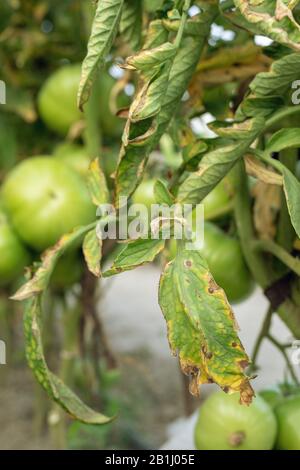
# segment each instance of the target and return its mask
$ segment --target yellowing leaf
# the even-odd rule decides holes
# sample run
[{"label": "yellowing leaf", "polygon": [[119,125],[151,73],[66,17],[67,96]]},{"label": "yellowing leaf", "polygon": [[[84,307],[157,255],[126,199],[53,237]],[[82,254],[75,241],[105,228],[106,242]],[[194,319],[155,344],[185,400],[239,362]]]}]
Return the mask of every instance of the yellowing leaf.
[{"label": "yellowing leaf", "polygon": [[25,310],[24,325],[26,344],[26,354],[28,363],[34,374],[37,380],[47,393],[49,397],[59,404],[70,416],[84,423],[93,424],[106,424],[114,418],[109,418],[93,410],[82,402],[60,379],[49,370],[44,356],[41,332],[41,296],[36,296],[28,302]]},{"label": "yellowing leaf", "polygon": [[88,187],[91,195],[92,201],[96,206],[100,206],[102,204],[106,204],[109,200],[109,192],[108,190],[105,176],[100,166],[99,159],[97,158],[91,162],[88,173],[87,178]]},{"label": "yellowing leaf", "polygon": [[91,273],[93,273],[97,277],[101,277],[101,265],[100,265],[102,257],[102,239],[98,237],[96,230],[97,229],[93,229],[89,232],[88,232],[84,239],[83,246],[83,251],[86,262],[89,269]]},{"label": "yellowing leaf", "polygon": [[295,19],[289,6],[288,6],[281,0],[262,0],[258,1],[248,0],[234,0],[235,5],[240,11],[244,18],[250,23],[255,25],[261,32],[279,43],[298,51],[300,50],[300,27]]},{"label": "yellowing leaf", "polygon": [[96,11],[91,34],[88,45],[88,50],[87,55],[82,64],[82,70],[78,94],[78,107],[82,110],[83,106],[87,101],[90,95],[93,83],[97,70],[103,65],[107,55],[108,55],[115,39],[121,18],[122,9],[124,0],[99,0]]},{"label": "yellowing leaf", "polygon": [[178,354],[183,372],[190,376],[191,382],[190,388],[192,393],[198,395],[200,384],[216,382],[227,393],[240,392],[241,403],[247,405],[251,403],[254,392],[244,371],[250,362],[237,335],[237,327],[233,313],[223,290],[216,284],[209,271],[207,264],[197,251],[184,250],[179,252],[175,260],[168,264],[161,278],[159,293],[159,301],[167,323],[170,346],[174,354]]}]

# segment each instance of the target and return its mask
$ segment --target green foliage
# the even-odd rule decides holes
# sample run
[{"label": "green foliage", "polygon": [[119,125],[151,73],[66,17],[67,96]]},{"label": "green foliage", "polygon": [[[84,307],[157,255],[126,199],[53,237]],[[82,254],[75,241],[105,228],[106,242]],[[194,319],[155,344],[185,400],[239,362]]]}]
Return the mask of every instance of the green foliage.
[{"label": "green foliage", "polygon": [[[113,217],[116,222],[121,222],[119,196],[131,197],[143,179],[150,175],[154,185],[153,197],[159,204],[198,204],[222,182],[230,178],[232,189],[231,200],[234,213],[218,220],[224,231],[233,234],[242,248],[241,258],[247,273],[266,291],[272,315],[276,310],[296,337],[300,338],[300,301],[298,271],[299,239],[293,246],[294,238],[300,238],[300,186],[295,174],[300,143],[298,122],[300,107],[292,104],[293,83],[300,77],[300,33],[297,2],[271,0],[220,2],[216,0],[142,2],[135,0],[99,0],[93,12],[85,11],[86,29],[91,29],[86,57],[83,61],[78,96],[78,107],[87,111],[81,122],[83,129],[70,128],[69,140],[83,139],[93,160],[86,178],[92,200],[95,206],[113,201],[116,212]],[[187,251],[182,240],[175,260],[165,266],[159,289],[160,304],[167,323],[171,349],[178,354],[183,372],[191,377],[191,392],[198,395],[200,384],[214,382],[227,392],[239,392],[241,403],[250,404],[254,393],[246,369],[250,362],[238,336],[235,320],[225,292],[215,282],[199,250]],[[105,227],[109,219],[105,218],[63,237],[54,248],[47,252],[32,277],[14,297],[18,300],[30,299],[26,307],[25,325],[29,365],[48,394],[73,416],[86,423],[107,423],[109,419],[92,411],[80,402],[49,370],[44,357],[40,327],[42,298],[49,284],[55,265],[67,248],[82,242],[84,255],[89,269],[95,276],[101,277],[102,252],[106,243],[99,240],[96,224]],[[154,261],[166,248],[165,240],[149,238],[128,239],[103,277],[108,277]],[[102,148],[101,142],[109,143],[111,137],[101,123],[118,102],[118,97],[129,88],[135,88],[129,107],[119,111],[118,115],[125,118],[117,168],[110,180],[105,173],[110,150]],[[41,81],[27,73],[35,54],[26,49],[24,75],[13,82],[21,85],[22,97],[11,101],[14,118],[36,122],[33,99],[53,64],[48,67]],[[124,74],[108,91],[96,87],[104,75],[104,62],[113,63],[117,57]],[[275,42],[267,50],[254,44],[254,34],[264,34]],[[47,49],[38,34],[33,43],[38,56],[44,56]],[[17,154],[10,135],[6,135],[8,145],[4,161]],[[207,137],[207,129],[203,124],[207,110],[214,115],[209,127],[214,134]],[[257,345],[266,337],[285,354],[285,350],[264,329]],[[152,158],[160,142],[166,159]],[[16,68],[6,57],[5,78]],[[254,190],[250,191],[247,173],[255,178]],[[203,129],[195,131],[193,118],[200,119]],[[194,17],[189,14],[190,6],[199,6]],[[82,48],[71,60],[76,63],[82,53]],[[28,2],[28,11],[35,12],[33,2]],[[217,35],[218,28],[231,36]],[[118,116],[113,131],[119,132]],[[15,51],[13,41],[7,48]],[[107,107],[100,108],[105,97]],[[272,190],[277,191],[275,205]],[[289,373],[295,378],[288,363]]]}]

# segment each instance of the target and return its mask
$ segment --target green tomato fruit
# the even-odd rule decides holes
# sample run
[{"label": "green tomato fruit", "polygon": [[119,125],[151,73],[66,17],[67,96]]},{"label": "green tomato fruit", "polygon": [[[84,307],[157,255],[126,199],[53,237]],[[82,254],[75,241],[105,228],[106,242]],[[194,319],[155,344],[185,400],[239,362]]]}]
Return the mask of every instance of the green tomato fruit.
[{"label": "green tomato fruit", "polygon": [[284,397],[279,387],[278,386],[274,386],[274,387],[260,391],[259,394],[273,409],[284,400]]},{"label": "green tomato fruit", "polygon": [[13,281],[22,274],[25,266],[29,264],[30,260],[29,254],[17,235],[9,223],[6,214],[0,209],[0,250],[1,254],[0,261],[0,285],[3,286],[8,284]]},{"label": "green tomato fruit", "polygon": [[277,418],[278,426],[278,431],[276,443],[276,448],[283,450],[300,450],[300,396],[289,397],[275,408],[275,413]]},{"label": "green tomato fruit", "polygon": [[38,107],[41,118],[50,129],[62,135],[66,135],[73,124],[81,119],[83,115],[77,108],[77,95],[81,72],[81,67],[79,63],[74,65],[67,65],[59,69],[48,78],[42,87],[38,96]]},{"label": "green tomato fruit", "polygon": [[253,280],[245,262],[240,244],[238,240],[226,234],[215,225],[209,222],[205,222],[204,229],[204,247],[200,250],[202,255],[206,260],[209,266],[211,272],[215,280],[225,291],[229,301],[233,303],[242,301],[250,295],[253,289]]},{"label": "green tomato fruit", "polygon": [[155,181],[154,179],[150,179],[148,180],[144,180],[138,187],[134,193],[132,197],[132,200],[134,204],[144,204],[150,212],[151,208],[152,204],[156,204],[156,201],[154,195],[154,187]]},{"label": "green tomato fruit", "polygon": [[219,218],[219,217],[227,214],[232,211],[232,204],[229,192],[228,183],[227,179],[223,179],[203,200],[202,202],[204,206],[204,214],[205,220],[211,220]]},{"label": "green tomato fruit", "polygon": [[23,241],[36,250],[41,251],[57,242],[61,236],[78,226],[90,223],[95,219],[95,209],[92,203],[84,181],[78,174],[64,163],[51,157],[34,157],[25,160],[15,167],[8,175],[3,185],[2,191],[3,203],[17,233]]},{"label": "green tomato fruit", "polygon": [[196,448],[200,450],[272,450],[275,441],[277,426],[275,417],[269,405],[259,396],[254,399],[252,404],[248,407],[239,403],[239,394],[227,395],[223,392],[217,392],[210,396],[200,408],[199,415],[195,430],[195,440]]},{"label": "green tomato fruit", "polygon": [[91,160],[85,148],[82,146],[66,142],[57,146],[54,151],[54,156],[58,158],[81,175],[85,177],[87,174]]}]

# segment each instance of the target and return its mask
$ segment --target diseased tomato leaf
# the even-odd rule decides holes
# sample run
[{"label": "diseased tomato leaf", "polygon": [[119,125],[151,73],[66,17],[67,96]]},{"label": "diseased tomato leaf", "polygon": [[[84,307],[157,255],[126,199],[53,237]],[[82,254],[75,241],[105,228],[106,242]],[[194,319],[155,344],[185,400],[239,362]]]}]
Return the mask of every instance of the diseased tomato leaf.
[{"label": "diseased tomato leaf", "polygon": [[249,405],[251,403],[254,392],[244,371],[249,364],[249,359],[237,335],[237,327],[232,310],[227,300],[225,292],[217,285],[209,271],[207,264],[198,251],[192,251],[184,249],[179,251],[174,261],[168,264],[160,279],[159,302],[167,323],[170,346],[174,354],[178,353],[183,372],[191,377],[190,389],[192,393],[198,395],[200,384],[216,382],[224,391],[231,393],[239,391],[241,403]]},{"label": "diseased tomato leaf", "polygon": [[34,374],[37,380],[47,393],[49,397],[59,404],[73,418],[84,423],[91,424],[106,424],[114,418],[109,418],[93,410],[82,402],[60,379],[49,370],[44,356],[41,331],[41,296],[38,295],[28,301],[25,311],[24,321],[24,325],[26,344],[26,354],[28,363]]},{"label": "diseased tomato leaf", "polygon": [[101,204],[105,204],[109,202],[109,190],[108,190],[105,176],[100,166],[99,159],[97,158],[91,162],[88,173],[87,178],[87,182],[92,201],[98,208]]},{"label": "diseased tomato leaf", "polygon": [[13,300],[22,301],[41,293],[47,288],[53,271],[57,263],[69,246],[71,246],[78,240],[82,239],[86,232],[90,230],[90,226],[85,226],[74,230],[70,233],[65,235],[51,248],[45,251],[41,258],[41,263],[31,279],[20,288],[12,297]]},{"label": "diseased tomato leaf", "polygon": [[142,36],[142,18],[143,14],[142,9],[142,2],[139,0],[126,0],[123,9],[120,24],[120,32],[125,41],[130,45],[133,51],[138,50],[141,44]]},{"label": "diseased tomato leaf", "polygon": [[82,248],[83,250],[85,260],[90,271],[93,274],[97,277],[101,277],[101,270],[102,248],[102,239],[98,235],[95,229],[93,229],[87,233],[84,239]]},{"label": "diseased tomato leaf", "polygon": [[91,35],[88,44],[88,51],[82,65],[82,69],[78,95],[78,107],[82,110],[84,105],[88,100],[90,95],[94,79],[98,70],[103,66],[106,58],[109,53],[117,34],[121,17],[124,0],[100,0],[98,3],[92,27]]},{"label": "diseased tomato leaf", "polygon": [[289,47],[297,51],[300,51],[300,27],[293,15],[290,5],[285,4],[282,0],[262,0],[258,2],[254,2],[253,0],[234,0],[234,3],[239,10],[241,14],[249,23],[254,25],[257,30],[281,44]]},{"label": "diseased tomato leaf", "polygon": [[263,118],[258,117],[239,123],[235,123],[230,127],[221,127],[218,125],[213,129],[221,134],[221,136],[232,137],[233,143],[220,147],[205,154],[201,160],[197,171],[193,173],[185,179],[178,189],[177,201],[183,204],[199,204],[204,198],[224,177],[233,167],[237,161],[243,157],[251,144],[259,134],[262,128],[264,122]]},{"label": "diseased tomato leaf", "polygon": [[[150,153],[155,147],[172,119],[202,54],[212,21],[218,13],[217,1],[206,3],[201,13],[194,21],[192,30],[187,29],[175,56],[174,48],[168,41],[168,32],[167,27],[162,20],[156,20],[150,24],[143,51],[136,57],[132,59],[136,69],[140,71],[141,78],[135,98],[129,111],[129,117],[125,128],[116,177],[116,204],[121,196],[129,197],[134,191],[143,177],[144,169]],[[155,59],[156,67],[153,67],[153,59]],[[198,32],[195,36],[195,27]],[[175,29],[179,27],[178,22]]]},{"label": "diseased tomato leaf", "polygon": [[107,271],[103,273],[103,277],[108,277],[125,271],[130,270],[142,265],[152,262],[155,258],[163,249],[165,245],[165,240],[153,239],[149,238],[145,239],[139,238],[140,239],[130,241],[126,244],[124,248],[119,254],[115,260],[111,268]]}]

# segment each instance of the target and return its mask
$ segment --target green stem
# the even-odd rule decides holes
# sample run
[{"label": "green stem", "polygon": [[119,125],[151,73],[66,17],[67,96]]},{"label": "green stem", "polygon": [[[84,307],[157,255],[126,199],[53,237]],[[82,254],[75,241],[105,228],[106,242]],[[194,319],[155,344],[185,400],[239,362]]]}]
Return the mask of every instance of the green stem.
[{"label": "green stem", "polygon": [[[278,226],[277,238],[277,242],[288,251],[292,250],[293,243],[295,239],[295,231],[292,225],[287,205],[286,198],[282,191],[281,200],[281,207]],[[298,158],[297,149],[290,148],[283,150],[280,154],[280,162],[294,174],[295,173],[296,165]]]},{"label": "green stem", "polygon": [[240,239],[244,255],[250,270],[254,278],[263,289],[267,288],[271,282],[271,276],[266,266],[265,261],[262,255],[250,247],[255,239],[255,235],[252,222],[251,201],[248,187],[248,183],[243,161],[237,163],[233,171],[234,171],[235,192],[234,203],[235,218]]},{"label": "green stem", "polygon": [[191,5],[191,0],[185,0],[184,6],[183,7],[181,20],[178,32],[174,44],[176,48],[179,48],[180,46],[184,31],[184,30],[188,16],[188,11]]},{"label": "green stem", "polygon": [[300,277],[300,259],[295,258],[291,255],[283,248],[278,244],[271,240],[256,240],[252,242],[251,247],[256,251],[264,251],[272,254],[275,256],[294,272]]},{"label": "green stem", "polygon": [[273,308],[269,307],[266,315],[260,332],[258,336],[253,350],[252,359],[252,364],[250,368],[251,372],[257,370],[257,360],[263,340],[266,338],[269,333],[269,332],[271,325],[272,318],[273,312]]},{"label": "green stem", "polygon": [[[252,245],[255,240],[255,234],[252,221],[251,203],[246,174],[243,161],[237,163],[234,169],[235,175],[235,184],[236,188],[234,202],[235,218],[242,247],[243,252],[248,266],[252,273],[253,277],[260,286],[265,289],[271,285],[276,279],[275,273],[271,271],[265,262],[263,255],[252,248]],[[278,308],[277,312],[280,317],[297,339],[300,338],[300,314],[299,307],[293,303],[292,299],[286,299],[282,305]]]},{"label": "green stem", "polygon": [[276,340],[272,335],[268,334],[267,337],[272,344],[280,351],[284,358],[288,369],[290,373],[292,380],[298,385],[299,385],[299,381],[291,364],[288,356],[286,352],[286,350],[285,345],[283,345]]}]

